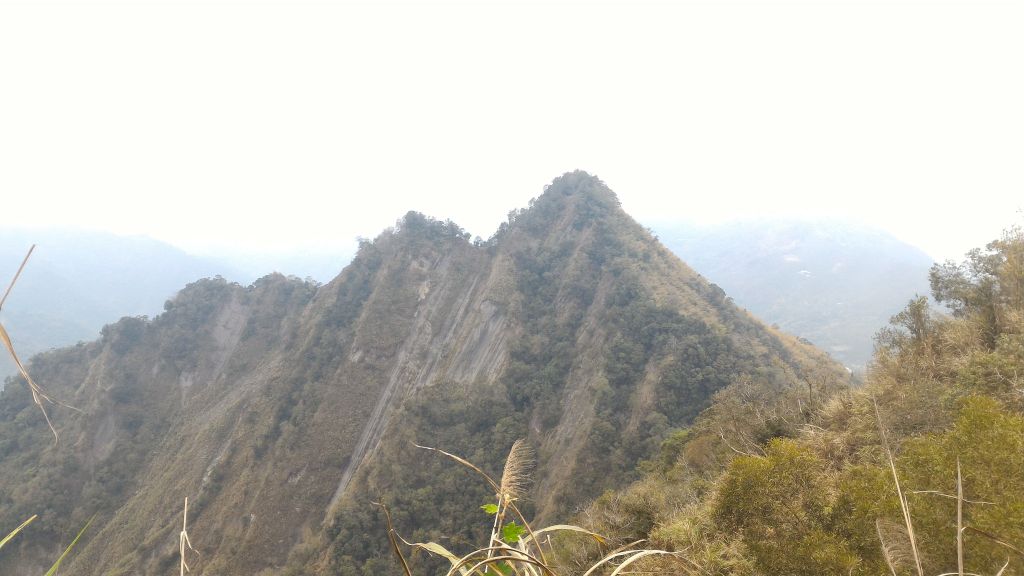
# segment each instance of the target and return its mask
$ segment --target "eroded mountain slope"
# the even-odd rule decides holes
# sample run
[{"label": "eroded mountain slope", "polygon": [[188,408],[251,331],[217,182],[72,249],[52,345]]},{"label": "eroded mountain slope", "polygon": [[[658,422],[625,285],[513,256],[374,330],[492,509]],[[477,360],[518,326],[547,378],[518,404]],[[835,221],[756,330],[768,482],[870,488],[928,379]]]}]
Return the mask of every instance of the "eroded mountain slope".
[{"label": "eroded mountain slope", "polygon": [[488,496],[475,480],[413,446],[414,441],[458,452],[493,471],[515,438],[526,437],[537,450],[534,497],[526,504],[531,513],[547,520],[571,512],[605,490],[633,480],[638,460],[650,456],[668,432],[688,423],[707,405],[713,393],[737,379],[752,379],[768,389],[837,383],[843,372],[815,350],[767,329],[679,261],[622,211],[614,194],[597,179],[579,172],[559,177],[526,210],[516,211],[491,240],[474,245],[458,226],[410,213],[393,229],[362,245],[355,259],[334,281],[321,287],[276,275],[246,288],[211,279],[190,285],[153,321],[126,319],[107,328],[99,341],[37,357],[31,366],[37,380],[82,412],[56,411],[62,442],[54,445],[22,385],[11,385],[0,401],[0,521],[4,526],[36,512],[42,516],[13,554],[0,559],[4,573],[29,574],[51,556],[62,538],[96,513],[96,524],[67,569],[74,574],[168,574],[176,570],[180,507],[185,495],[193,499],[189,532],[201,553],[192,569],[201,574],[390,573],[393,569],[378,516],[368,502],[381,497],[392,505],[399,530],[416,538],[446,534],[456,544],[473,537],[477,508]]}]

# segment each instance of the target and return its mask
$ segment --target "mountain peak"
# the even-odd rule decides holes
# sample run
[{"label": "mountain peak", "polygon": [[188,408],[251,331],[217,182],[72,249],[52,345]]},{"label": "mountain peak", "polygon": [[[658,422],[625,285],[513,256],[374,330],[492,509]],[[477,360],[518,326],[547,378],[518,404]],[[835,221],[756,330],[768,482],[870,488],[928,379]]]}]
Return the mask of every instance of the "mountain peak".
[{"label": "mountain peak", "polygon": [[508,222],[502,223],[494,237],[497,238],[512,230],[536,239],[558,235],[567,230],[581,230],[587,228],[595,222],[616,218],[629,218],[621,209],[618,196],[598,178],[580,169],[558,177],[545,187],[541,195],[530,200],[528,207],[510,211]]},{"label": "mountain peak", "polygon": [[582,170],[576,170],[564,174],[554,179],[551,184],[546,186],[540,199],[550,195],[554,195],[573,198],[577,200],[588,199],[602,202],[616,207],[620,205],[617,195],[599,178]]}]

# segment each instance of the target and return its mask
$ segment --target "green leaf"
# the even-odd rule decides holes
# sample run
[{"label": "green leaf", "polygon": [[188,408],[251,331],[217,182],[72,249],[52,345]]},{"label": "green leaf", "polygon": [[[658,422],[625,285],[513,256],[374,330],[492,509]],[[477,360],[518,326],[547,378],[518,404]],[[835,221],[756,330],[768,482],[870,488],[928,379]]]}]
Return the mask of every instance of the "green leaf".
[{"label": "green leaf", "polygon": [[521,535],[526,531],[524,527],[517,525],[514,521],[507,524],[502,527],[502,540],[507,544],[511,545],[516,544],[519,540]]},{"label": "green leaf", "polygon": [[489,515],[493,515],[497,514],[499,510],[498,505],[489,503],[484,505],[480,507],[485,513]]}]

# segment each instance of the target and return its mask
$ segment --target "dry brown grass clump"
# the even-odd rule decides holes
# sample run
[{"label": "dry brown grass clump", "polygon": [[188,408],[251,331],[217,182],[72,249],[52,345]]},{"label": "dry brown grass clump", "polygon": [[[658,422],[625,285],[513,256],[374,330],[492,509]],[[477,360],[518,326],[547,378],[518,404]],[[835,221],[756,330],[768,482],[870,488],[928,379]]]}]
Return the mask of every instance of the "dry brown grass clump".
[{"label": "dry brown grass clump", "polygon": [[[677,553],[661,550],[640,548],[643,541],[632,542],[619,548],[608,550],[605,537],[575,525],[554,525],[534,530],[515,503],[524,495],[529,482],[529,471],[533,463],[533,453],[522,439],[512,445],[499,483],[474,464],[460,457],[436,448],[418,446],[449,458],[477,473],[494,491],[497,503],[484,506],[485,512],[495,515],[489,541],[485,546],[461,556],[450,551],[436,542],[410,543],[399,536],[392,525],[389,511],[382,503],[392,548],[406,576],[413,576],[412,569],[402,550],[403,546],[445,558],[452,564],[445,576],[492,576],[496,575],[561,576],[562,570],[551,556],[550,537],[556,533],[573,533],[582,535],[601,546],[604,554],[583,572],[583,576],[618,575],[650,558],[668,558],[675,561],[673,569],[665,574],[698,574],[702,572],[697,564]],[[547,554],[541,544],[548,544]]]}]

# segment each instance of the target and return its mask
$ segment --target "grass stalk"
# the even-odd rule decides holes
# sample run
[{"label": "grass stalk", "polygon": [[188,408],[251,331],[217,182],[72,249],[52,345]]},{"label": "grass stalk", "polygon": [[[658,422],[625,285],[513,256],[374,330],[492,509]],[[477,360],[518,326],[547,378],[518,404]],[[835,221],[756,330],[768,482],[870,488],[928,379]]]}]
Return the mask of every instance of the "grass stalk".
[{"label": "grass stalk", "polygon": [[957,556],[958,576],[964,576],[963,522],[963,491],[960,459],[958,455],[957,460]]},{"label": "grass stalk", "polygon": [[1024,550],[1021,546],[1016,546],[1006,541],[1006,539],[986,531],[968,525],[965,529],[982,536],[1012,551],[1023,558],[1024,558]]},{"label": "grass stalk", "polygon": [[34,515],[28,519],[0,540],[0,550],[12,539],[32,522],[38,517],[38,515]]},{"label": "grass stalk", "polygon": [[184,576],[185,573],[190,572],[190,569],[186,562],[186,551],[189,550],[199,553],[193,547],[190,541],[187,531],[188,507],[188,497],[186,496],[184,501],[183,520],[182,529],[179,535],[180,574],[180,576]]},{"label": "grass stalk", "polygon": [[917,545],[916,538],[909,509],[909,504],[900,484],[891,449],[888,442],[876,400],[872,398],[880,434],[887,456],[891,472],[895,483],[903,517],[909,539],[918,576],[924,576],[923,566]]},{"label": "grass stalk", "polygon": [[892,576],[897,576],[896,563],[895,555],[892,550],[889,543],[887,543],[883,534],[882,521],[880,518],[876,520],[876,531],[882,550],[882,555],[889,569]]},{"label": "grass stalk", "polygon": [[383,510],[385,517],[389,541],[395,554],[398,558],[402,567],[403,571],[406,576],[413,576],[410,568],[398,544],[399,537],[393,526],[389,510],[382,502],[373,502],[374,505],[378,506]]},{"label": "grass stalk", "polygon": [[91,524],[95,518],[94,515],[83,527],[78,533],[72,541],[65,549],[58,559],[45,574],[44,576],[54,576],[57,572],[61,564]]},{"label": "grass stalk", "polygon": [[[20,374],[26,381],[30,389],[34,403],[38,406],[50,430],[54,436],[55,444],[59,442],[59,435],[49,416],[45,406],[46,403],[64,406],[80,412],[78,409],[56,401],[50,398],[32,378],[18,356],[6,328],[0,322],[0,338],[14,362]],[[36,246],[32,245],[29,250],[0,300],[0,312],[3,306],[26,265]]]},{"label": "grass stalk", "polygon": [[[452,565],[446,576],[488,576],[493,574],[524,576],[559,576],[555,566],[545,557],[540,536],[558,532],[570,532],[593,537],[604,551],[606,540],[594,532],[573,525],[552,525],[534,531],[515,503],[525,492],[528,477],[527,468],[532,464],[532,455],[523,440],[517,440],[507,457],[500,484],[478,467],[465,459],[440,449],[417,445],[416,447],[441,454],[472,470],[482,477],[494,491],[499,501],[488,544],[461,557],[435,542],[411,543],[400,537],[394,529],[389,512],[382,504],[374,503],[383,508],[390,542],[406,576],[412,576],[411,569],[399,546],[400,541],[406,545],[446,558]],[[603,556],[586,571],[587,576],[615,565],[612,575],[626,574],[626,568],[646,558],[660,556],[672,559],[682,565],[687,574],[702,573],[701,566],[677,553],[660,550],[632,548],[642,541],[637,541],[609,552],[602,552]],[[510,517],[522,522],[523,534],[505,541],[502,537],[506,518]],[[644,572],[629,571],[635,574]]]}]

